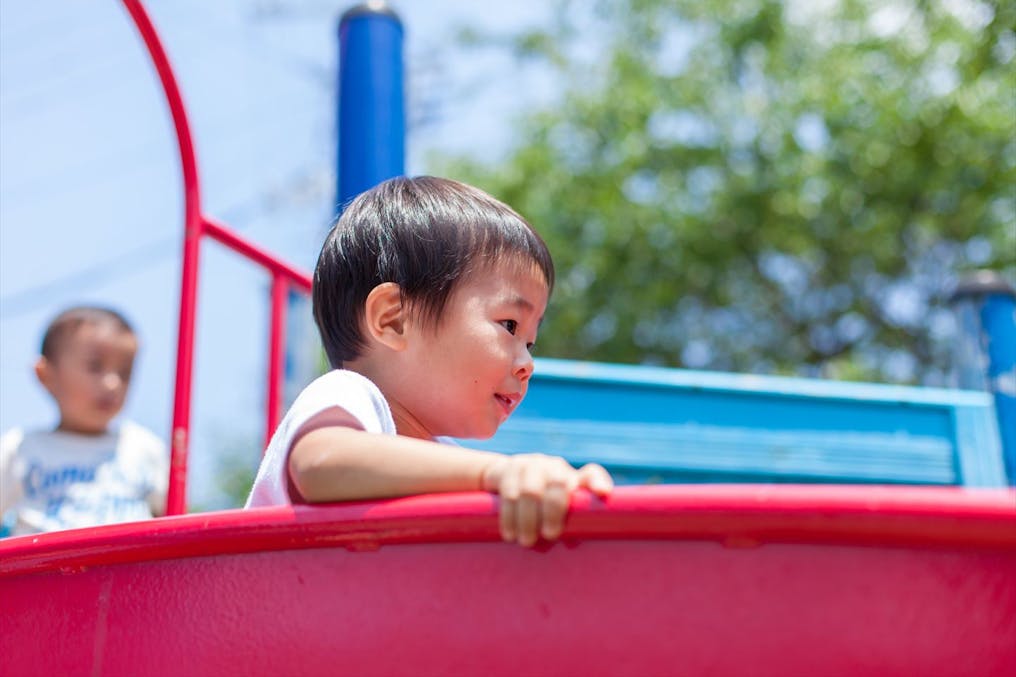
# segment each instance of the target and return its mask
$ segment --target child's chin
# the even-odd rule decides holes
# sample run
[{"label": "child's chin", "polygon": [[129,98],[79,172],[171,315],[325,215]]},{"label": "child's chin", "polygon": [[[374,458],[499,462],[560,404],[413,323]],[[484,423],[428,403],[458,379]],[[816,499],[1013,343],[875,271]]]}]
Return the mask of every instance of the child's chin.
[{"label": "child's chin", "polygon": [[492,430],[475,429],[475,428],[461,434],[450,436],[462,439],[487,440],[494,436],[497,431],[498,427],[494,427]]}]

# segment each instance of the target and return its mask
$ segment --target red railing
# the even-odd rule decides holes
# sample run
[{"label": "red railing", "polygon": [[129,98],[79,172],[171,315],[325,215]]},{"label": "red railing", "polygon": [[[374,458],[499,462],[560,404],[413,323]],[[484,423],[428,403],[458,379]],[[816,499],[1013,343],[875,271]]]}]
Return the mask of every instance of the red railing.
[{"label": "red railing", "polygon": [[267,376],[265,441],[269,439],[278,423],[281,401],[280,397],[285,341],[284,333],[287,292],[292,287],[309,295],[312,283],[310,274],[288,264],[229,229],[202,214],[196,157],[183,100],[169,61],[156,30],[140,0],[122,0],[142,37],[159,76],[171,113],[178,141],[184,189],[184,239],[174,403],[171,442],[171,460],[166,512],[169,516],[186,512],[186,481],[190,426],[190,416],[200,244],[204,235],[212,238],[266,269],[272,275],[269,348]]}]

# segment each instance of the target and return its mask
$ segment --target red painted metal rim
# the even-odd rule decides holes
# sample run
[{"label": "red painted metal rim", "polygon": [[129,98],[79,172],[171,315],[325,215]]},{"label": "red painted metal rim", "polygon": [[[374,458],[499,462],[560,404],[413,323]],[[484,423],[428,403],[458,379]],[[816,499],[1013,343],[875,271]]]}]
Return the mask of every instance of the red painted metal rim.
[{"label": "red painted metal rim", "polygon": [[[585,540],[708,540],[730,547],[753,547],[769,543],[782,543],[1016,550],[1016,491],[913,487],[745,485],[674,485],[649,487],[621,487],[605,502],[581,492],[574,497],[562,543],[561,548]],[[391,544],[478,542],[497,541],[497,497],[485,492],[420,496],[391,500],[315,506],[290,506],[193,514],[147,521],[10,538],[0,541],[0,577],[48,571],[71,572],[94,566],[212,555],[327,547],[369,551]]]}]

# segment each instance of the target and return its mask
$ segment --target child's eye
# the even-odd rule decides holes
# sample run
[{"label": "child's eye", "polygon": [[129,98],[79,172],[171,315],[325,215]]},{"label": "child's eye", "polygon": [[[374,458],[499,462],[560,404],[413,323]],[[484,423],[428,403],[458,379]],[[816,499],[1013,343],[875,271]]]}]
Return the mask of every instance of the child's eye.
[{"label": "child's eye", "polygon": [[517,321],[513,320],[504,320],[500,322],[508,332],[513,335],[516,333],[518,325]]}]

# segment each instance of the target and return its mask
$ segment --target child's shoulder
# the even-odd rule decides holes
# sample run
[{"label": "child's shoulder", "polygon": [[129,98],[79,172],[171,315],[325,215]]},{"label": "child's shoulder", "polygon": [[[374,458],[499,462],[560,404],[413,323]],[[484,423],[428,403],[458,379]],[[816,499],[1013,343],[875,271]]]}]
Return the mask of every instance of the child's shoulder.
[{"label": "child's shoulder", "polygon": [[121,444],[125,442],[129,443],[133,447],[141,446],[148,448],[160,449],[165,447],[163,440],[153,432],[147,428],[131,420],[122,420],[113,432],[118,436]]},{"label": "child's shoulder", "polygon": [[7,453],[26,446],[32,446],[38,443],[45,444],[58,433],[53,430],[48,428],[44,429],[40,428],[31,428],[19,426],[6,430],[0,438],[0,449]]},{"label": "child's shoulder", "polygon": [[338,369],[333,369],[319,376],[307,386],[308,389],[312,387],[331,387],[336,388],[345,387],[368,388],[376,388],[375,384],[365,376],[355,371],[340,368]]},{"label": "child's shoulder", "polygon": [[[58,433],[52,429],[30,428],[19,426],[6,430],[0,438],[0,457],[6,462],[15,456],[28,457],[38,456],[51,447],[62,447],[63,439],[57,439]],[[62,434],[64,438],[67,434]]]},{"label": "child's shoulder", "polygon": [[5,457],[15,452],[22,443],[26,432],[20,427],[14,427],[4,432],[0,437],[0,456]]},{"label": "child's shoulder", "polygon": [[372,381],[360,373],[349,370],[335,369],[319,377],[309,384],[299,395],[287,414],[285,422],[295,431],[306,421],[318,413],[331,407],[338,407],[343,409],[354,417],[369,431],[394,433],[395,427],[388,402],[378,386]]},{"label": "child's shoulder", "polygon": [[370,398],[383,398],[378,386],[365,376],[353,371],[342,369],[334,369],[318,377],[304,388],[297,399],[304,399],[322,397],[332,397],[338,394],[362,394]]}]

